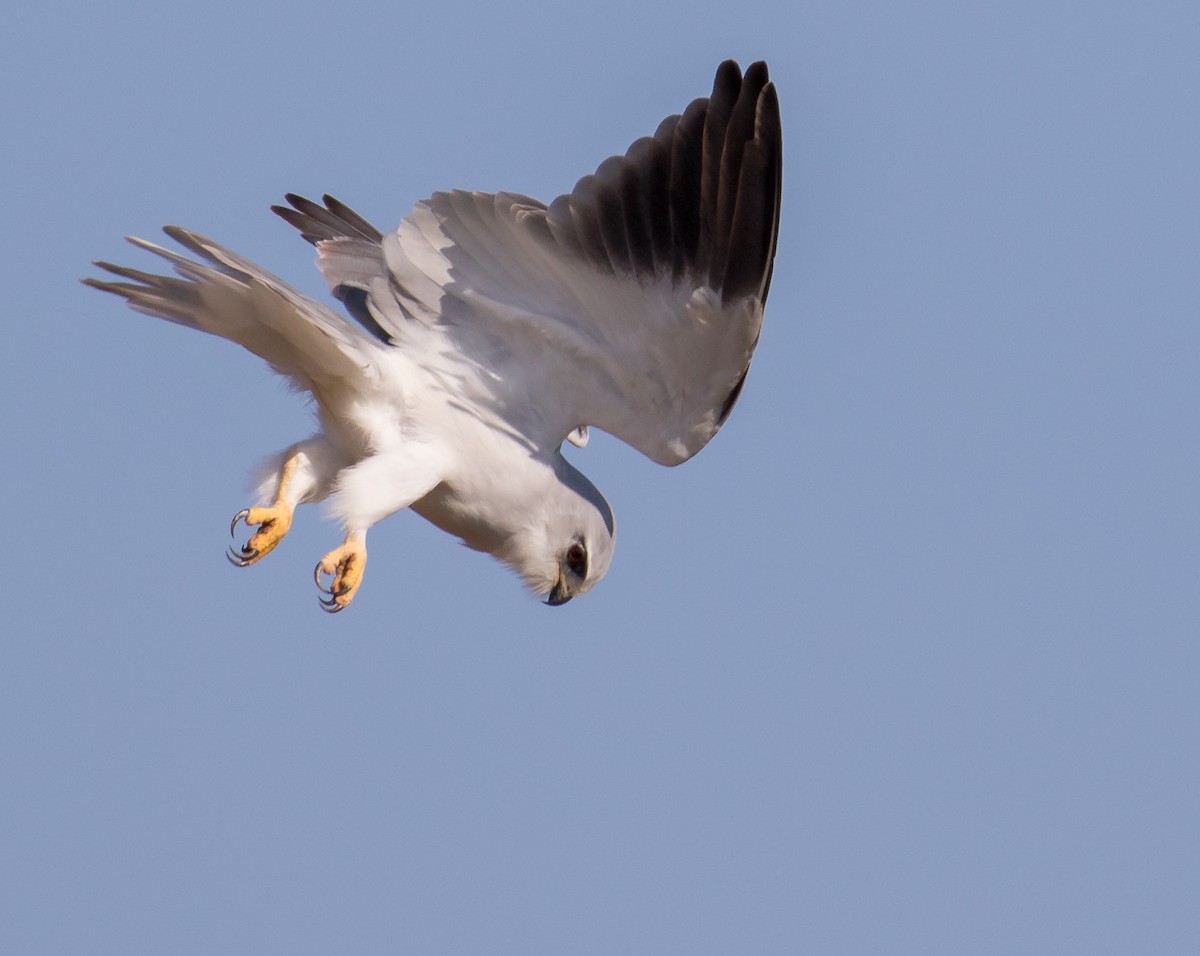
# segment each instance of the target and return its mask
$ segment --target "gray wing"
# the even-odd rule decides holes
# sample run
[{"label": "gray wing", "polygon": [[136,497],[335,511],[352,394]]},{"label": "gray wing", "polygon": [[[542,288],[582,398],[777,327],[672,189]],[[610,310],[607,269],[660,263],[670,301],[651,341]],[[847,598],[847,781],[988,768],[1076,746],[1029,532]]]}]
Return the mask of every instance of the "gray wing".
[{"label": "gray wing", "polygon": [[125,281],[83,279],[86,285],[121,296],[134,310],[233,341],[267,361],[274,370],[319,396],[331,387],[351,387],[376,378],[370,355],[379,344],[326,305],[313,301],[261,267],[197,233],[175,226],[166,226],[163,231],[197,258],[190,258],[142,239],[129,237],[129,242],[166,260],[174,268],[175,276],[155,274],[100,261],[94,264]]},{"label": "gray wing", "polygon": [[325,207],[291,196],[292,209],[276,209],[318,246],[320,266],[333,290],[361,325],[382,341],[402,345],[409,323],[438,323],[490,381],[485,399],[537,445],[556,444],[588,424],[603,428],[662,464],[676,464],[694,455],[721,427],[739,394],[759,335],[778,234],[782,160],[779,103],[765,64],[755,63],[744,73],[730,60],[718,69],[711,97],[692,102],[682,115],[666,118],[653,136],[637,140],[623,156],[613,157],[548,206],[515,193],[439,192],[416,207],[395,233],[379,239],[371,227],[327,196]]}]

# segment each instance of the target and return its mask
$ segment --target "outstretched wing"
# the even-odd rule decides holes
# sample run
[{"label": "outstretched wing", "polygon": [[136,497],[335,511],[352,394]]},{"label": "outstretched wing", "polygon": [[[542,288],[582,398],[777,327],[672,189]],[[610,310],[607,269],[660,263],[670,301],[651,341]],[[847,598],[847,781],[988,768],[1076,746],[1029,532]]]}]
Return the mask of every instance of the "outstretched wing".
[{"label": "outstretched wing", "polygon": [[376,375],[370,359],[378,344],[333,310],[307,297],[261,267],[201,235],[176,226],[166,226],[164,232],[198,258],[192,259],[141,239],[130,237],[128,241],[170,262],[178,277],[150,273],[101,261],[95,265],[125,281],[83,279],[86,285],[122,296],[137,311],[234,341],[267,361],[273,369],[319,397],[329,388],[352,389]]},{"label": "outstretched wing", "polygon": [[486,385],[482,398],[538,446],[556,445],[584,426],[597,425],[663,464],[678,464],[698,452],[723,424],[740,392],[761,327],[778,233],[782,154],[779,104],[765,64],[756,62],[744,73],[730,60],[718,69],[711,98],[694,100],[682,114],[665,119],[653,136],[637,140],[623,156],[611,158],[548,206],[525,196],[459,191],[437,194],[417,206],[395,233],[382,238],[346,208],[326,197],[326,208],[289,195],[295,209],[276,209],[319,248],[318,262],[332,289],[359,323],[383,342],[402,343],[408,323],[440,324],[462,355],[476,364]]}]

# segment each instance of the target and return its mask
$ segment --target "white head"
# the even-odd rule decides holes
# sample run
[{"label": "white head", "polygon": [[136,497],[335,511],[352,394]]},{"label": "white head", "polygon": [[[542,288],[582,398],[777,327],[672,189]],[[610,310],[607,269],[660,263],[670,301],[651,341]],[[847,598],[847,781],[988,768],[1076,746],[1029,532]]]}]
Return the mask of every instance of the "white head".
[{"label": "white head", "polygon": [[615,519],[607,502],[591,482],[561,456],[556,457],[553,480],[548,483],[517,530],[506,539],[495,555],[516,571],[532,591],[546,598],[546,604],[556,607],[591,589],[606,573],[611,562],[615,543]]}]

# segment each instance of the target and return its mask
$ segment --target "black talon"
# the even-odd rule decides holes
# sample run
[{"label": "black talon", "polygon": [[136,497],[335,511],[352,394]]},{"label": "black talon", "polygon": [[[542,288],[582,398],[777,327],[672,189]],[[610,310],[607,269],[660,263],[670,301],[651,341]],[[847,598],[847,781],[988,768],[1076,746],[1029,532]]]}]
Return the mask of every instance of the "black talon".
[{"label": "black talon", "polygon": [[[249,547],[248,543],[240,546],[235,550],[232,546],[227,549],[226,556],[227,560],[236,567],[242,568],[250,566],[259,555],[258,551]],[[243,509],[234,516],[230,525],[230,537],[235,537],[238,523],[247,518],[250,513],[250,509]]]},{"label": "black talon", "polygon": [[331,573],[322,571],[322,563],[318,562],[314,569],[314,581],[318,590],[327,597],[318,599],[322,609],[328,613],[336,613],[344,610],[347,605],[338,604],[337,599],[351,592],[349,585],[334,590],[333,583],[336,579],[336,572],[332,572],[332,579],[328,588],[323,584],[321,578],[322,574]]},{"label": "black talon", "polygon": [[331,614],[338,613],[346,608],[345,606],[337,604],[333,598],[328,599],[319,599],[319,603],[323,611]]},{"label": "black talon", "polygon": [[314,579],[317,589],[322,593],[332,597],[336,596],[332,587],[332,579],[329,587],[326,587],[321,580],[321,575],[323,574],[322,563],[318,562],[314,569]]},{"label": "black talon", "polygon": [[231,521],[230,530],[231,537],[234,537],[236,533],[236,528],[238,523],[248,517],[250,510],[248,509],[243,509],[236,514]]},{"label": "black talon", "polygon": [[247,567],[251,565],[256,557],[258,557],[258,552],[244,547],[236,552],[231,546],[226,552],[226,557],[228,561],[236,567]]}]

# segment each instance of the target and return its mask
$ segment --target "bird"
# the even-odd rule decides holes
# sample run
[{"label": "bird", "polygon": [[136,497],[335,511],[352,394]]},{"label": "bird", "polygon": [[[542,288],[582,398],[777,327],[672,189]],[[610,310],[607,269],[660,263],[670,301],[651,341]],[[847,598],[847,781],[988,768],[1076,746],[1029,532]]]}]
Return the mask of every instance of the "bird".
[{"label": "bird", "polygon": [[323,610],[339,613],[351,604],[364,581],[367,530],[390,515],[409,508],[474,550],[491,554],[516,572],[528,590],[556,607],[593,588],[609,569],[617,534],[613,511],[602,494],[562,453],[563,442],[585,446],[592,427],[606,431],[663,466],[675,466],[694,456],[722,428],[741,392],[760,336],[778,238],[782,179],[782,136],[778,94],[763,61],[746,68],[729,59],[717,68],[710,97],[698,98],[548,204],[513,192],[443,191],[423,200],[387,235],[329,194],[319,203],[292,193],[271,209],[316,248],[316,263],[340,309],[309,297],[246,258],[189,229],[163,227],[183,253],[131,236],[126,240],[170,264],[169,276],[97,261],[105,276],[84,278],[84,284],[122,297],[133,310],[232,341],[256,355],[314,401],[318,430],[269,457],[256,475],[256,503],[233,516],[231,535],[244,523],[249,538],[226,553],[236,567],[254,566],[282,543],[299,505],[322,502],[343,527],[343,541],[320,559],[313,572]]}]

